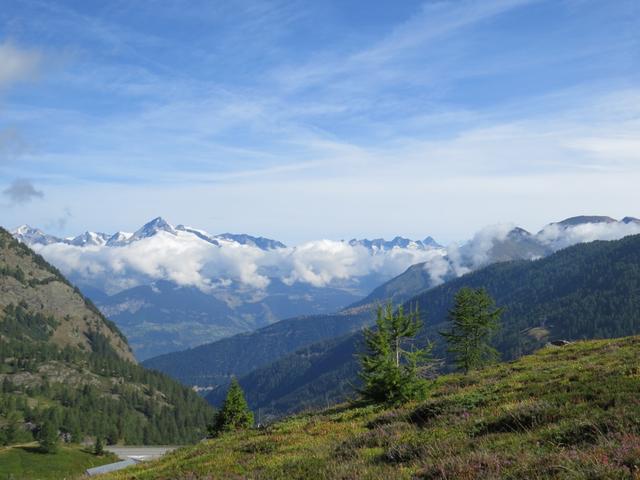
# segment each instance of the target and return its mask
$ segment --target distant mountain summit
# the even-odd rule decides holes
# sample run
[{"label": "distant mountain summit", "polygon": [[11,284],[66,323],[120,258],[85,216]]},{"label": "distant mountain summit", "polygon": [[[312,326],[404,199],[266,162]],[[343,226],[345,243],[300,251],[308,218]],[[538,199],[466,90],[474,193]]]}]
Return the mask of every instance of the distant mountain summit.
[{"label": "distant mountain summit", "polygon": [[[554,224],[559,225],[565,227],[581,225],[586,224],[611,223],[615,223],[619,222],[615,219],[607,216],[578,216],[574,217],[571,217]],[[622,223],[627,223],[623,219]],[[630,217],[625,217],[625,219],[632,218]]]},{"label": "distant mountain summit", "polygon": [[105,244],[105,245],[110,247],[119,246],[125,245],[133,235],[132,233],[118,231],[110,237]]},{"label": "distant mountain summit", "polygon": [[165,232],[169,233],[173,235],[177,235],[176,229],[161,217],[158,217],[143,225],[140,229],[136,231],[128,241],[131,242],[142,239],[151,237],[161,232]]},{"label": "distant mountain summit", "polygon": [[374,240],[364,239],[351,239],[348,243],[352,246],[362,246],[373,252],[383,252],[395,249],[412,249],[423,250],[435,248],[443,248],[431,236],[427,237],[423,240],[414,240],[398,236],[397,236],[389,241],[382,238],[372,239]]},{"label": "distant mountain summit", "polygon": [[30,245],[46,245],[63,242],[63,239],[46,233],[39,229],[31,227],[28,225],[24,224],[11,231],[12,236],[22,243]]},{"label": "distant mountain summit", "polygon": [[111,236],[104,233],[94,232],[88,231],[70,240],[69,244],[76,246],[100,246],[105,245]]},{"label": "distant mountain summit", "polygon": [[[27,225],[23,225],[11,231],[14,238],[28,245],[48,245],[58,243],[63,243],[79,247],[92,246],[121,247],[145,239],[151,238],[163,232],[177,237],[181,234],[192,235],[213,245],[233,244],[254,247],[265,251],[288,248],[286,244],[277,240],[261,236],[254,236],[244,233],[231,233],[227,232],[213,235],[203,230],[180,224],[175,227],[161,217],[157,217],[145,224],[133,233],[119,231],[113,234],[88,231],[75,237],[63,239]],[[373,253],[380,252],[386,252],[396,249],[425,250],[444,248],[433,237],[428,236],[421,240],[414,240],[400,236],[396,236],[391,240],[386,240],[382,238],[370,239],[352,239],[347,243],[352,246],[361,246]]]},{"label": "distant mountain summit", "polygon": [[216,235],[211,235],[205,231],[183,225],[174,226],[161,217],[155,217],[133,233],[119,231],[111,235],[106,233],[87,231],[75,237],[65,239],[48,234],[41,230],[27,225],[23,225],[11,231],[14,238],[28,245],[49,245],[57,243],[62,243],[78,247],[93,246],[120,247],[142,240],[151,238],[163,232],[178,237],[180,233],[195,236],[211,244],[218,246],[222,243],[243,245],[255,247],[265,251],[282,248],[287,248],[285,244],[279,241],[259,236],[258,237],[245,234],[224,233]]}]

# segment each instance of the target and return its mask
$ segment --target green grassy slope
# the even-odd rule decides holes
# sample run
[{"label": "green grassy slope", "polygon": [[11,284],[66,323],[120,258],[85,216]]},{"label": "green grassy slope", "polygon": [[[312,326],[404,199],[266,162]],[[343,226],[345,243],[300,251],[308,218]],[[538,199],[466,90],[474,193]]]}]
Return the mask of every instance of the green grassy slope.
[{"label": "green grassy slope", "polygon": [[291,418],[263,429],[233,434],[179,450],[159,460],[104,477],[114,479],[227,478],[294,479],[333,479],[337,478],[380,479],[495,479],[499,478],[530,479],[638,478],[640,468],[640,336],[620,339],[578,342],[564,347],[549,347],[510,363],[499,364],[468,375],[450,374],[436,380],[429,398],[397,409],[342,407]]},{"label": "green grassy slope", "polygon": [[74,478],[84,473],[85,469],[118,461],[116,456],[108,454],[98,457],[78,446],[70,447],[61,447],[56,454],[43,454],[38,449],[36,444],[0,448],[0,479],[59,480]]}]

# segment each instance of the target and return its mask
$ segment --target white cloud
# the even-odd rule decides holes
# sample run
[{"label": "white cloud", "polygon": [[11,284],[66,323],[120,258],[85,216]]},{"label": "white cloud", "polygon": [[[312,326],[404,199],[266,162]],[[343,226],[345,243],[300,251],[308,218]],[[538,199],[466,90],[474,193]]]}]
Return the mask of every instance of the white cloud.
[{"label": "white cloud", "polygon": [[158,280],[168,280],[183,286],[194,286],[205,291],[213,291],[219,286],[228,286],[230,281],[242,286],[258,289],[267,287],[271,278],[277,278],[289,284],[297,282],[323,287],[338,281],[351,280],[374,273],[384,278],[390,278],[399,274],[411,265],[440,256],[441,250],[407,250],[397,249],[373,255],[362,246],[352,246],[344,242],[325,240],[309,242],[297,247],[265,251],[255,247],[230,243],[226,243],[219,247],[203,241],[192,235],[181,232],[176,236],[162,232],[150,238],[143,239],[122,247],[79,247],[60,243],[34,247],[41,254],[65,273],[85,283],[101,287],[111,292]]},{"label": "white cloud", "polygon": [[[373,252],[360,245],[351,245],[344,241],[321,240],[304,243],[298,246],[265,251],[256,247],[225,242],[219,247],[182,231],[176,236],[163,232],[121,247],[74,246],[61,243],[34,247],[41,254],[68,275],[81,282],[103,288],[110,293],[159,280],[167,280],[182,286],[194,286],[208,293],[234,285],[238,288],[264,290],[274,278],[291,285],[297,282],[318,287],[345,285],[356,285],[360,278],[375,275],[380,282],[395,277],[414,264],[424,263],[434,285],[440,284],[453,276],[459,276],[479,268],[496,260],[490,256],[496,242],[503,242],[514,228],[513,224],[500,224],[483,228],[461,246],[453,244],[445,249],[424,250],[409,248],[394,248],[390,250]],[[586,224],[564,227],[552,223],[532,238],[554,251],[579,243],[597,240],[612,240],[640,233],[640,223],[616,223]]]},{"label": "white cloud", "polygon": [[542,242],[550,247],[554,250],[559,250],[579,243],[590,242],[597,240],[617,240],[626,236],[640,234],[640,224],[636,223],[629,223],[627,224],[615,222],[617,223],[590,223],[566,227],[556,224],[551,224],[538,233],[537,238]]}]

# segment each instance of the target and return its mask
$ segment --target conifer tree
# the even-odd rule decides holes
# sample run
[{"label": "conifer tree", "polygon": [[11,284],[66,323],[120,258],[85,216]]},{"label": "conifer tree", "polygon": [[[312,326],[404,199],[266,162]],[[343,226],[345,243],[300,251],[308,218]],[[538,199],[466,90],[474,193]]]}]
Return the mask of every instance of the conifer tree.
[{"label": "conifer tree", "polygon": [[45,421],[41,426],[38,435],[39,446],[41,451],[45,453],[54,453],[57,451],[58,441],[58,429],[53,423],[49,421]]},{"label": "conifer tree", "polygon": [[254,424],[254,416],[249,408],[241,388],[236,378],[233,378],[230,385],[226,398],[222,407],[216,416],[214,424],[209,430],[212,436],[216,436],[224,432],[232,431],[249,428]]},{"label": "conifer tree", "polygon": [[456,293],[453,309],[449,313],[449,320],[453,323],[450,331],[441,333],[448,343],[448,351],[455,356],[455,364],[458,368],[466,373],[471,370],[479,368],[496,360],[499,356],[498,351],[490,345],[491,336],[500,328],[500,318],[503,312],[503,308],[496,308],[494,301],[484,289],[472,289],[465,286]]},{"label": "conifer tree", "polygon": [[424,348],[416,348],[413,340],[422,327],[417,310],[406,314],[401,306],[395,314],[392,306],[389,302],[385,307],[379,306],[376,316],[376,329],[365,329],[364,334],[367,351],[359,356],[361,367],[360,376],[364,384],[360,392],[364,399],[371,402],[395,404],[422,397],[426,394],[428,383],[423,374],[432,362],[430,356],[432,346],[429,342]]},{"label": "conifer tree", "polygon": [[97,456],[102,456],[104,453],[104,448],[102,440],[100,436],[99,435],[96,439],[94,446],[94,454]]}]

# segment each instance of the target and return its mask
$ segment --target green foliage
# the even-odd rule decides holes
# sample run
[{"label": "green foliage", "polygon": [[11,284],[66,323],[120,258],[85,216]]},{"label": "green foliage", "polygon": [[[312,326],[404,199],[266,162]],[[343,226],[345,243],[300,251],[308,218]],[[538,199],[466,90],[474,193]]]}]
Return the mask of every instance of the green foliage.
[{"label": "green foliage", "polygon": [[215,422],[210,430],[210,433],[213,437],[222,433],[250,428],[254,422],[254,417],[248,406],[241,387],[235,377],[231,382],[224,404],[216,416]]},{"label": "green foliage", "polygon": [[[11,444],[41,440],[45,449],[56,448],[51,441],[53,425],[65,441],[81,442],[87,437],[98,437],[111,443],[140,444],[179,444],[196,442],[206,436],[206,426],[212,422],[213,409],[193,391],[161,373],[148,370],[123,358],[115,351],[120,347],[105,335],[104,325],[124,339],[113,323],[109,322],[76,290],[69,292],[67,286],[73,288],[58,271],[24,245],[16,241],[0,227],[0,281],[6,282],[7,275],[21,281],[18,299],[15,304],[2,304],[0,315],[0,443]],[[43,313],[48,290],[37,287],[58,281],[66,286],[51,289],[55,291],[66,290],[65,299],[84,300],[85,312],[72,311],[86,322],[82,329],[70,325],[64,335],[85,335],[91,349],[83,349],[70,346],[61,347],[55,340],[54,332],[70,320],[61,302],[56,302],[56,318]],[[9,278],[8,284],[15,288],[15,282]]]},{"label": "green foliage", "polygon": [[0,450],[0,480],[20,480],[24,479],[53,480],[80,478],[86,469],[97,466],[118,461],[116,456],[109,454],[97,458],[93,453],[75,445],[71,446],[61,445],[55,454],[44,454],[35,446],[19,446],[7,448]]},{"label": "green foliage", "polygon": [[498,351],[488,343],[493,335],[499,328],[503,309],[495,307],[495,302],[484,289],[474,289],[462,287],[455,296],[454,305],[448,316],[452,324],[450,332],[440,332],[448,344],[448,351],[455,356],[455,365],[465,372],[479,368],[496,360],[499,356]]},{"label": "green foliage", "polygon": [[[34,341],[30,338],[18,339],[0,338],[0,373],[7,372],[2,384],[3,394],[0,398],[0,421],[11,411],[17,412],[25,420],[39,425],[48,419],[56,421],[62,432],[70,434],[74,442],[80,441],[86,436],[101,436],[115,443],[140,444],[146,441],[151,444],[190,443],[200,440],[206,433],[206,427],[211,421],[214,411],[196,393],[159,372],[150,371],[118,357],[99,334],[91,332],[92,352],[85,352],[69,347],[61,348],[43,341]],[[72,384],[54,380],[45,383],[38,373],[40,366],[53,365],[58,369],[60,364],[78,372]],[[30,384],[13,384],[10,380],[11,374],[31,374],[35,380]],[[35,317],[25,314],[19,317],[27,326],[36,321]],[[26,399],[31,399],[38,407],[29,407]]]},{"label": "green foliage", "polygon": [[0,323],[0,334],[10,338],[19,338],[37,340],[45,340],[49,339],[58,323],[53,317],[44,315],[40,313],[31,314],[24,305],[17,305],[9,304],[4,309],[4,314]]},{"label": "green foliage", "polygon": [[412,340],[422,327],[417,312],[405,313],[401,306],[396,313],[389,302],[385,307],[379,306],[376,315],[376,329],[365,329],[364,334],[367,351],[359,355],[361,367],[360,376],[364,384],[360,392],[364,399],[369,402],[396,404],[423,397],[429,385],[422,374],[429,363],[430,345],[420,349],[416,348]]},{"label": "green foliage", "polygon": [[59,434],[58,427],[54,425],[51,421],[47,421],[42,424],[38,433],[38,438],[39,446],[40,450],[44,453],[56,453],[58,446],[58,440]]},{"label": "green foliage", "polygon": [[535,479],[539,480],[612,479],[636,479],[640,470],[640,406],[637,393],[640,389],[640,336],[613,340],[579,342],[563,347],[550,347],[514,362],[498,364],[464,374],[452,374],[438,378],[426,401],[417,404],[412,402],[396,408],[339,406],[329,410],[291,417],[263,429],[232,433],[172,453],[157,461],[143,463],[129,470],[108,475],[105,479],[210,478],[320,479],[349,478],[386,479]]},{"label": "green foliage", "polygon": [[104,447],[102,439],[98,436],[95,441],[93,449],[93,453],[98,456],[100,456],[104,454]]}]

